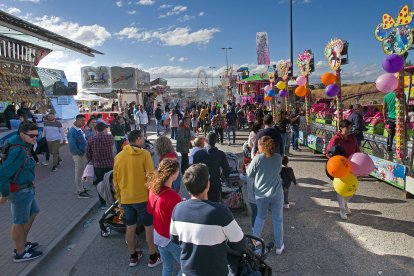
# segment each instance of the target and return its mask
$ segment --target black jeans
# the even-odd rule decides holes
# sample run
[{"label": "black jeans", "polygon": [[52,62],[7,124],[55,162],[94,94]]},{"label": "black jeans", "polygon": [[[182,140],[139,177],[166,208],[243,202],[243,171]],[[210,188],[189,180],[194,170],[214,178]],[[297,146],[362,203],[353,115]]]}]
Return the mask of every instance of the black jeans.
[{"label": "black jeans", "polygon": [[219,137],[220,143],[223,144],[223,137],[224,139],[223,134],[223,128],[217,128],[216,127],[215,132]]},{"label": "black jeans", "polygon": [[289,192],[289,188],[291,187],[288,186],[283,186],[284,200],[284,204],[289,204],[288,196]]},{"label": "black jeans", "polygon": [[[94,167],[95,181],[94,179],[93,185],[97,186],[97,184],[103,180],[105,174],[110,171],[114,169],[112,168],[100,168]],[[98,193],[101,204],[105,204],[106,203],[104,199]]]},{"label": "black jeans", "polygon": [[184,174],[186,170],[189,166],[189,160],[188,153],[181,153],[182,158],[181,159],[181,173]]},{"label": "black jeans", "polygon": [[394,137],[395,135],[396,126],[396,122],[395,119],[388,119],[387,124],[388,122],[388,128],[387,147],[387,151],[392,151]]}]

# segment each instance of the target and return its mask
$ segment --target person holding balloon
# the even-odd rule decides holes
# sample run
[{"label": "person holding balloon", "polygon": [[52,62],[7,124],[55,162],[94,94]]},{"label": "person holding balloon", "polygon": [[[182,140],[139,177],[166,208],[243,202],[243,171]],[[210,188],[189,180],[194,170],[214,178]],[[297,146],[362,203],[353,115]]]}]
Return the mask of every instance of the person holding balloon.
[{"label": "person holding balloon", "polygon": [[[340,217],[345,220],[347,219],[347,215],[351,214],[348,204],[349,201],[356,189],[357,181],[356,177],[350,173],[351,169],[351,165],[348,159],[351,155],[360,151],[356,137],[351,133],[352,125],[350,121],[345,119],[340,121],[339,126],[339,132],[331,138],[327,147],[326,155],[329,159],[327,163],[327,171],[334,179],[334,186],[336,193],[337,191],[338,204],[340,208]],[[331,156],[330,157],[331,149],[335,147],[341,148],[341,155]]]}]

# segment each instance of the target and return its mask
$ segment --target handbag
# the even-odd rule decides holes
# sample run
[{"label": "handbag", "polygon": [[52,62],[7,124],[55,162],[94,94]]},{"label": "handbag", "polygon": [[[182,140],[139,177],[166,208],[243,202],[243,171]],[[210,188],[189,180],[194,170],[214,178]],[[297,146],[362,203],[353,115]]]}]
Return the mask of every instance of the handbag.
[{"label": "handbag", "polygon": [[87,164],[84,170],[82,177],[83,180],[86,180],[88,178],[93,178],[94,176],[94,169],[93,164]]}]

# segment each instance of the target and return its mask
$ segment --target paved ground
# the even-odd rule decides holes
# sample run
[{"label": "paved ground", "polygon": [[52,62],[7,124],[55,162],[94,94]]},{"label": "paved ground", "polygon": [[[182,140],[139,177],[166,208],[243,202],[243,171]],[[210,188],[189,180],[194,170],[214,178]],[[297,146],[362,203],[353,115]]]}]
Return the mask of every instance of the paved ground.
[{"label": "paved ground", "polygon": [[[352,214],[347,222],[340,220],[334,192],[325,175],[323,168],[325,160],[322,155],[315,155],[305,149],[290,159],[300,185],[292,187],[290,198],[296,204],[284,213],[285,217],[284,222],[286,252],[280,256],[270,255],[267,261],[276,273],[287,275],[412,275],[414,268],[414,200],[405,200],[401,191],[384,183],[369,178],[361,181],[357,194],[351,201]],[[96,211],[80,223],[72,236],[60,244],[60,251],[54,251],[55,258],[47,258],[39,269],[32,275],[161,275],[161,266],[151,269],[146,266],[146,256],[136,268],[128,268],[128,254],[123,234],[113,233],[108,238],[102,238],[99,234],[98,221],[103,211]],[[46,251],[48,247],[70,223],[78,218],[95,200],[87,201],[75,199],[72,174],[73,163],[66,152],[62,169],[54,174],[46,173],[43,168],[39,168],[37,193],[43,210],[33,229],[33,238],[39,240]],[[0,251],[2,275],[14,275],[23,270],[25,265],[11,263],[11,245],[8,234],[0,236]],[[225,151],[240,153],[242,143],[247,137],[247,132],[241,132],[236,146],[219,146]],[[250,218],[244,214],[235,214],[236,219],[246,233],[251,233]],[[271,223],[269,219],[264,232],[264,238],[269,241],[273,239]],[[4,221],[10,221],[8,207],[0,206],[0,218]],[[3,222],[0,226],[0,233],[8,233],[9,224]],[[146,253],[145,243],[141,235],[140,243]]]}]

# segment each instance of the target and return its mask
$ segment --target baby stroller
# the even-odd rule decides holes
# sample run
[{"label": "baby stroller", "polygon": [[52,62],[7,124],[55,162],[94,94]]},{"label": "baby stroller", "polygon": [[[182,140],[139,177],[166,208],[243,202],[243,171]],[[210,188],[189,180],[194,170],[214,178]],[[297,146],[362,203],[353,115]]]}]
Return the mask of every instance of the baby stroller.
[{"label": "baby stroller", "polygon": [[[233,272],[238,276],[257,275],[268,276],[272,275],[272,268],[265,263],[268,253],[272,251],[274,247],[274,243],[272,242],[267,245],[265,244],[264,240],[257,237],[245,234],[247,241],[247,247],[245,252],[238,252],[229,248],[228,249],[229,259],[229,264]],[[232,264],[232,262],[235,258],[238,259],[238,263]]]},{"label": "baby stroller", "polygon": [[225,153],[228,162],[230,167],[230,173],[228,177],[222,180],[222,201],[230,210],[235,211],[245,211],[245,204],[242,191],[242,185],[240,179],[240,172],[239,161],[237,157],[234,153]]},{"label": "baby stroller", "polygon": [[[112,229],[113,230],[120,233],[125,233],[126,229],[124,218],[124,213],[118,201],[114,197],[115,193],[113,185],[113,170],[104,175],[104,177],[102,181],[97,184],[97,190],[99,194],[107,203],[111,205],[104,213],[99,221],[100,228],[102,237],[108,237],[111,233]],[[144,232],[143,227],[138,221],[137,234]]]}]

